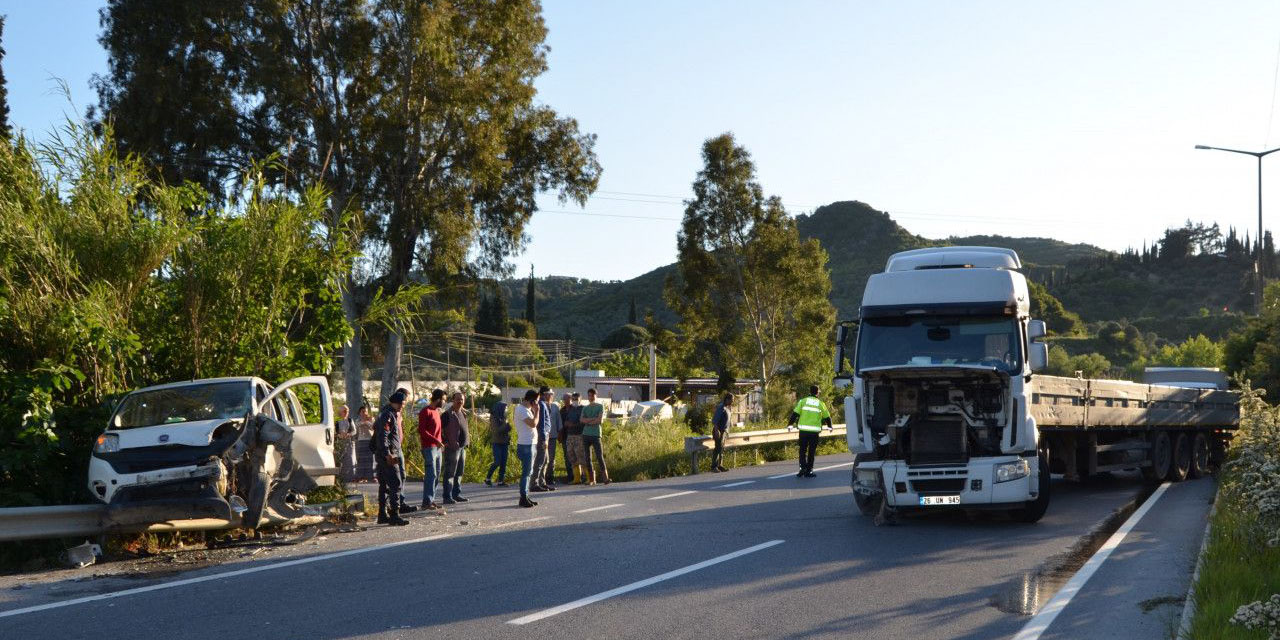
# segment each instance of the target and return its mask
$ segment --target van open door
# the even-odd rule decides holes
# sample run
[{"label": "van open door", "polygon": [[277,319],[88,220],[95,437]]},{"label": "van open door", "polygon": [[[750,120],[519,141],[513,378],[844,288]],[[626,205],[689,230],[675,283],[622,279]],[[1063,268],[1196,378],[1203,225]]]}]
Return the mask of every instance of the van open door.
[{"label": "van open door", "polygon": [[290,380],[273,389],[261,403],[265,405],[273,403],[281,407],[281,421],[290,426],[294,433],[292,447],[293,457],[319,485],[333,485],[335,476],[339,471],[335,464],[333,414],[331,393],[326,378],[322,376],[307,376]]}]

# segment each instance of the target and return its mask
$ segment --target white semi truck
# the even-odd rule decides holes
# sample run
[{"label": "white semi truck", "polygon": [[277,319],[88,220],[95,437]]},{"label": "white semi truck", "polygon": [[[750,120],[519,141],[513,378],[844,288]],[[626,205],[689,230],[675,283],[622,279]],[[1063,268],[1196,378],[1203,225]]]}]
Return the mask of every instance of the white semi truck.
[{"label": "white semi truck", "polygon": [[1239,420],[1238,395],[1228,391],[1042,375],[1048,356],[1045,322],[1031,318],[1028,287],[1015,251],[988,247],[942,247],[899,252],[890,257],[884,272],[869,277],[858,319],[837,326],[836,385],[851,390],[845,401],[849,449],[857,455],[851,480],[855,501],[862,514],[886,517],[903,510],[946,508],[1007,510],[1017,521],[1036,522],[1046,513],[1050,499],[1050,473],[1063,473],[1069,481],[1104,471],[1139,468],[1148,480],[1177,480],[1206,473],[1221,460],[1225,445]]}]

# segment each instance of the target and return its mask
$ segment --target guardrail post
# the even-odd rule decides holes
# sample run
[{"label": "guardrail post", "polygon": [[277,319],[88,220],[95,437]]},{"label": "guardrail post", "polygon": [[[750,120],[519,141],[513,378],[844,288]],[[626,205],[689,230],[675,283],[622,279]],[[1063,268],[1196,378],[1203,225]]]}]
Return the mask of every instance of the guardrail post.
[{"label": "guardrail post", "polygon": [[699,451],[696,450],[691,452],[691,474],[696,474],[699,472],[698,467]]}]

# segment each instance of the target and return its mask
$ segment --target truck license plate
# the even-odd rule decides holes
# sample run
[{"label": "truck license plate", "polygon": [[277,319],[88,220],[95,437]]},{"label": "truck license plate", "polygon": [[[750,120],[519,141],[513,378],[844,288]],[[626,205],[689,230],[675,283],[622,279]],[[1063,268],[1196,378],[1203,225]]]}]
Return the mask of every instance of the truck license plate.
[{"label": "truck license plate", "polygon": [[961,502],[959,495],[950,495],[946,496],[921,496],[919,500],[920,506],[949,505],[959,505]]}]

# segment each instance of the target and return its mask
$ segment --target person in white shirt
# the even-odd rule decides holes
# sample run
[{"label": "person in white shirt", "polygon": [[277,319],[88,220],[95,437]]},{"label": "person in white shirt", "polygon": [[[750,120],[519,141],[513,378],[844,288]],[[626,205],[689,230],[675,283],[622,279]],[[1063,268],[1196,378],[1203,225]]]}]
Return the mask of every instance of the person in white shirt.
[{"label": "person in white shirt", "polygon": [[521,465],[520,497],[519,506],[526,508],[536,506],[537,502],[530,500],[528,496],[533,473],[534,459],[534,447],[538,440],[537,428],[539,419],[539,398],[537,390],[528,390],[520,404],[516,407],[514,415],[517,434],[517,443],[516,452]]}]

